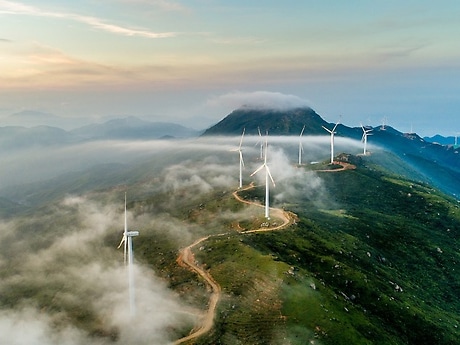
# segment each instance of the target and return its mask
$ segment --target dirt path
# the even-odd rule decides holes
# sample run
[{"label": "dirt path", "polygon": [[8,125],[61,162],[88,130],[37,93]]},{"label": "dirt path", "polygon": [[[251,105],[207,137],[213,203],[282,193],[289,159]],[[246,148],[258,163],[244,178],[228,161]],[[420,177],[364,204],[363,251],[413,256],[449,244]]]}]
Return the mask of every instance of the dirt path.
[{"label": "dirt path", "polygon": [[206,241],[210,236],[201,238],[181,250],[179,256],[176,261],[182,266],[191,269],[203,278],[211,289],[211,294],[208,305],[208,309],[204,315],[200,325],[192,330],[193,332],[187,336],[178,340],[173,344],[180,344],[200,336],[208,332],[212,328],[217,304],[220,298],[221,290],[220,286],[209,273],[199,266],[196,263],[192,248],[202,242]]},{"label": "dirt path", "polygon": [[[197,264],[192,250],[194,247],[212,237],[221,236],[225,234],[219,234],[217,235],[211,235],[200,238],[188,246],[182,249],[176,261],[180,266],[185,267],[195,272],[205,280],[211,292],[207,311],[205,312],[199,325],[195,327],[189,335],[174,342],[175,345],[184,343],[200,336],[210,331],[214,324],[214,320],[217,304],[221,295],[221,287],[214,279],[209,272],[205,270]],[[249,233],[273,231],[282,229],[289,226],[297,220],[296,214],[277,208],[270,208],[273,216],[282,220],[282,224],[271,227],[265,227],[253,230],[243,231],[240,233]],[[254,188],[254,184],[253,183],[243,188],[233,192],[233,196],[239,201],[243,203],[264,207],[264,206],[258,203],[242,199],[238,194],[238,192]]]},{"label": "dirt path", "polygon": [[[262,227],[262,228],[245,231],[242,231],[242,233],[247,233],[264,232],[278,230],[285,228],[295,223],[297,219],[297,217],[294,213],[277,208],[270,208],[270,212],[274,218],[282,219],[282,223],[280,225],[269,227]],[[261,207],[264,207],[264,205],[251,201],[245,200],[240,197],[238,193],[242,191],[248,190],[254,188],[254,183],[251,184],[243,188],[233,192],[233,196],[240,202]]]},{"label": "dirt path", "polygon": [[338,162],[334,161],[333,164],[341,165],[343,167],[336,169],[330,169],[318,170],[314,170],[312,171],[319,172],[338,172],[346,170],[352,170],[356,169],[356,166],[352,164],[343,162]]}]

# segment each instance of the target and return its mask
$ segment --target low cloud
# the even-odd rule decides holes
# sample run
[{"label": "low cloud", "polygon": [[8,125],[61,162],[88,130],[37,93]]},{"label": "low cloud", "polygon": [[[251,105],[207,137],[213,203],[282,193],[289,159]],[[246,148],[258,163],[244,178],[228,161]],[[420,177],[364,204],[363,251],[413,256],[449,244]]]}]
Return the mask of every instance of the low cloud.
[{"label": "low cloud", "polygon": [[263,91],[256,91],[254,92],[234,92],[219,96],[212,99],[207,102],[207,105],[213,107],[221,107],[233,109],[244,107],[259,109],[265,109],[286,110],[301,107],[308,107],[310,103],[306,100],[294,95],[290,95],[277,92]]},{"label": "low cloud", "polygon": [[[3,236],[0,256],[2,308],[0,312],[0,344],[105,344],[108,338],[115,344],[141,344],[145,343],[168,344],[174,337],[174,331],[192,323],[192,316],[184,312],[185,307],[150,268],[138,263],[135,268],[137,311],[135,319],[130,319],[127,276],[122,257],[122,251],[115,252],[116,242],[112,249],[104,245],[104,237],[115,231],[121,234],[122,224],[122,208],[111,204],[104,205],[82,197],[70,197],[55,207],[47,210],[48,216],[39,215],[1,225],[0,231],[8,227],[9,233]],[[136,224],[136,218],[129,212],[129,224]],[[80,320],[80,326],[73,326],[72,319]],[[102,337],[94,337],[95,332]]]}]

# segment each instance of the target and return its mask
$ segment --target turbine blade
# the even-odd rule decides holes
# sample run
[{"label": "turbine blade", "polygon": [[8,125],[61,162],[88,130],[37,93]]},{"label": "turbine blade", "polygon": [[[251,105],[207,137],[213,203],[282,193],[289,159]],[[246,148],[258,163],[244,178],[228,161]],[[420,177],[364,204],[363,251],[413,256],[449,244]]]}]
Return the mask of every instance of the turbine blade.
[{"label": "turbine blade", "polygon": [[242,164],[243,168],[244,167],[244,163],[242,151],[241,150],[239,151],[240,155],[240,160]]},{"label": "turbine blade", "polygon": [[332,133],[333,132],[324,126],[321,127],[324,129],[328,132],[332,134]]},{"label": "turbine blade", "polygon": [[300,136],[301,137],[302,136],[305,129],[305,125],[304,125],[301,131]]},{"label": "turbine blade", "polygon": [[244,135],[245,133],[245,128],[243,128],[243,130],[239,145],[239,149],[241,149],[242,144]]},{"label": "turbine blade", "polygon": [[272,182],[274,187],[275,187],[275,182],[272,176],[268,167],[269,166],[266,166],[267,172]]},{"label": "turbine blade", "polygon": [[118,245],[117,249],[119,249],[126,239],[126,237],[127,236],[123,235],[119,245]]},{"label": "turbine blade", "polygon": [[124,230],[126,236],[127,228],[127,194],[125,191],[125,195],[124,212]]},{"label": "turbine blade", "polygon": [[339,123],[338,121],[333,128],[332,132],[334,132],[337,127]]},{"label": "turbine blade", "polygon": [[268,144],[268,131],[266,131],[265,147],[264,158],[264,165],[266,165],[267,161]]},{"label": "turbine blade", "polygon": [[255,175],[255,174],[265,167],[267,166],[264,164],[262,165],[257,169],[249,176],[251,176]]},{"label": "turbine blade", "polygon": [[124,242],[124,263],[126,266],[127,260],[127,251],[128,241],[127,238]]}]

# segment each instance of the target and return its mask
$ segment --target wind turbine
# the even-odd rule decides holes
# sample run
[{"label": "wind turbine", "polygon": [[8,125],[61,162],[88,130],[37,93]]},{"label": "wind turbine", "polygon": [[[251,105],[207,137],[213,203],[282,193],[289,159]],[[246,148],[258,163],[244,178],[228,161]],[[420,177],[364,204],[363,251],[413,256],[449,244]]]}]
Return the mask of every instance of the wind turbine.
[{"label": "wind turbine", "polygon": [[362,141],[364,142],[364,147],[363,154],[366,155],[367,153],[367,139],[368,135],[373,135],[370,133],[372,130],[372,128],[366,130],[361,123],[361,127],[363,131]]},{"label": "wind turbine", "polygon": [[121,242],[118,247],[119,249],[123,243],[124,245],[124,260],[125,266],[127,263],[128,273],[129,295],[130,310],[131,316],[135,316],[135,298],[134,275],[134,266],[133,268],[134,261],[132,241],[132,237],[138,236],[140,231],[128,231],[127,222],[127,209],[126,194],[125,192],[124,227],[124,231]]},{"label": "wind turbine", "polygon": [[[265,141],[264,159],[264,163],[249,176],[252,176],[256,174],[256,173],[265,168],[265,185],[266,189],[265,198],[265,217],[270,220],[269,213],[269,178],[270,178],[272,182],[274,187],[275,187],[275,183],[273,178],[270,172],[269,168],[267,164],[267,152],[268,146],[267,137]],[[267,135],[268,137],[268,132]]]},{"label": "wind turbine", "polygon": [[301,139],[302,141],[302,136],[305,129],[305,125],[304,125],[301,131],[299,138],[299,150],[298,161],[299,167],[301,164],[302,155],[303,149],[302,143]]},{"label": "wind turbine", "polygon": [[245,128],[243,128],[243,130],[239,145],[238,149],[232,150],[233,151],[239,152],[239,159],[240,157],[239,164],[239,188],[242,188],[242,172],[244,165],[242,150],[241,151],[243,139],[245,132]]},{"label": "wind turbine", "polygon": [[386,127],[388,120],[386,116],[385,115],[382,119],[381,131],[382,130],[386,130]]},{"label": "wind turbine", "polygon": [[321,127],[324,129],[328,132],[330,133],[330,137],[331,155],[331,160],[330,164],[333,164],[334,160],[334,137],[336,133],[335,131],[339,123],[338,121],[333,128],[334,129],[330,130],[327,127],[323,126]]}]

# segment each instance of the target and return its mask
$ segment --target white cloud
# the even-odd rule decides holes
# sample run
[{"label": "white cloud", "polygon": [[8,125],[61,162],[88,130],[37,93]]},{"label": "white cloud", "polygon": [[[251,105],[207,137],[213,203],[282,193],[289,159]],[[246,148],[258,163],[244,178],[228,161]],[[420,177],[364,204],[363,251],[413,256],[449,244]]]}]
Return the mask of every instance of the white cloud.
[{"label": "white cloud", "polygon": [[51,12],[32,6],[30,6],[19,3],[8,1],[0,1],[0,13],[18,15],[26,15],[42,17],[49,17],[63,19],[67,19],[86,24],[96,29],[103,31],[126,36],[136,36],[148,38],[163,38],[176,36],[176,33],[172,32],[156,32],[145,30],[130,28],[108,23],[101,19],[96,17],[84,16],[71,13],[61,12]]},{"label": "white cloud", "polygon": [[120,0],[121,2],[131,4],[143,4],[157,8],[158,8],[165,11],[180,11],[178,12],[188,11],[188,9],[184,6],[178,2],[174,1],[166,0]]},{"label": "white cloud", "polygon": [[241,92],[237,91],[216,97],[210,100],[208,100],[207,105],[213,107],[221,107],[234,109],[242,107],[269,109],[284,110],[301,107],[308,107],[310,102],[306,100],[294,95],[285,94],[277,92],[264,91],[246,92]]}]

